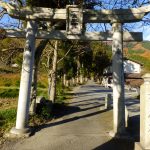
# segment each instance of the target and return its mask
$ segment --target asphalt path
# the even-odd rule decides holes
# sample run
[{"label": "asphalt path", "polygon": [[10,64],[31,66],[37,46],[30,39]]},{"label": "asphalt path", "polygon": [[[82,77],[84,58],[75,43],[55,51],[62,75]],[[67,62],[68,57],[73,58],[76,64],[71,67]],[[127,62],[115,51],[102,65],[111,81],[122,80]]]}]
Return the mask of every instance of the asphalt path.
[{"label": "asphalt path", "polygon": [[[130,150],[134,149],[134,142],[126,140],[120,140],[111,138],[108,133],[113,129],[112,124],[113,126],[113,118],[112,109],[108,110],[103,109],[104,105],[105,94],[112,93],[112,89],[107,89],[97,84],[92,81],[88,81],[87,84],[75,87],[73,91],[74,95],[73,99],[69,103],[69,104],[66,108],[64,115],[42,126],[29,138],[21,139],[16,142],[6,143],[2,149],[3,150],[62,150],[118,150]],[[132,97],[136,96],[136,92],[126,92],[126,104],[128,108],[130,117],[133,117],[139,114],[139,101]]]}]

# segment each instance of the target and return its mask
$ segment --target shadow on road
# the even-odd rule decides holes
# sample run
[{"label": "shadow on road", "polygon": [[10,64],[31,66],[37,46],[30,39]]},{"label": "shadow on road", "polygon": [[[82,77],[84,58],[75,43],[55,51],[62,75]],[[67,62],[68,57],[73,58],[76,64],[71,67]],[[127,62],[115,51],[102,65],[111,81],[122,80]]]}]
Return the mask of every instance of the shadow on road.
[{"label": "shadow on road", "polygon": [[137,116],[133,116],[129,118],[129,124],[128,131],[132,136],[136,142],[139,142],[140,140],[140,115],[135,115]]},{"label": "shadow on road", "polygon": [[134,150],[135,148],[134,146],[135,142],[139,142],[140,135],[139,130],[140,132],[140,116],[138,115],[134,116],[133,116],[129,118],[129,124],[127,130],[129,134],[130,134],[133,139],[118,139],[114,138],[107,142],[99,146],[92,150]]},{"label": "shadow on road", "polygon": [[80,96],[83,95],[85,96],[86,94],[90,95],[89,94],[99,93],[112,92],[112,89],[108,89],[100,90],[102,89],[98,89],[96,90],[90,90],[87,92],[76,92],[75,94]]},{"label": "shadow on road", "polygon": [[101,97],[97,98],[89,99],[80,100],[82,101],[72,102],[68,104],[76,104],[84,102],[83,103],[90,101],[88,102],[90,102],[94,100],[104,100],[105,97]]},{"label": "shadow on road", "polygon": [[[54,105],[53,108],[53,112],[54,118],[57,118],[55,119],[59,118],[64,117],[62,116],[69,115],[75,113],[81,112],[93,109],[98,108],[105,105],[98,103],[96,105],[91,107],[81,108],[78,106],[69,106],[58,104]],[[94,102],[90,104],[96,104]]]},{"label": "shadow on road", "polygon": [[[60,121],[50,123],[42,125],[36,127],[35,132],[34,131],[33,135],[37,132],[38,132],[43,129],[46,128],[52,127],[54,126],[61,125],[65,123],[67,123],[78,120],[79,119],[85,118],[97,115],[105,112],[109,110],[101,110],[91,113],[79,116],[77,116],[70,118],[64,119]],[[64,113],[60,115],[63,115],[75,113],[88,110],[88,109],[92,109],[95,108],[102,106],[100,105],[97,106],[84,109],[80,109],[79,107],[66,106],[65,109]],[[55,116],[59,118],[60,117],[62,116]]]},{"label": "shadow on road", "polygon": [[133,140],[117,139],[114,138],[109,141],[99,146],[92,150],[134,150],[134,141]]},{"label": "shadow on road", "polygon": [[[69,123],[77,120],[94,116],[104,113],[103,115],[108,116],[109,115],[105,115],[105,112],[110,111],[107,109],[101,110],[97,108],[104,106],[104,100],[105,96],[108,92],[112,92],[112,89],[96,89],[98,85],[85,85],[87,86],[83,86],[80,88],[85,88],[84,90],[76,92],[74,97],[76,101],[72,101],[71,103],[67,103],[70,105],[60,105],[58,104],[54,105],[53,109],[53,113],[56,119],[58,119],[53,122],[49,122],[49,123],[43,125],[37,126],[33,135],[43,129],[61,125]],[[139,130],[140,132],[139,125],[139,115],[134,116],[129,118],[129,122],[127,130],[128,131],[131,136],[132,134],[133,139],[121,139],[113,138],[105,143],[94,148],[93,150],[134,150],[134,143],[135,141],[139,141]],[[126,99],[126,104],[131,112],[139,112],[139,108],[137,106],[135,107],[133,106],[139,103],[139,100],[137,100],[129,98],[130,99]],[[91,91],[91,89],[86,92],[87,87],[88,88],[93,88]],[[102,95],[100,96],[96,95],[97,93],[101,93]],[[94,93],[97,97],[93,97]],[[79,112],[84,112],[82,113]]]}]

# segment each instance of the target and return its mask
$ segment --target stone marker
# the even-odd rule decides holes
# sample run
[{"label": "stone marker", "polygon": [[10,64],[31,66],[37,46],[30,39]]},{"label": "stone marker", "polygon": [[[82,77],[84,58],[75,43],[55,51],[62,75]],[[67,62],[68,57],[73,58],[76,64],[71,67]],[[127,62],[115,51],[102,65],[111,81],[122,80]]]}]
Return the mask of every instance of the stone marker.
[{"label": "stone marker", "polygon": [[142,78],[144,79],[144,83],[141,85],[140,92],[140,143],[136,143],[135,145],[135,149],[138,150],[150,150],[150,73],[145,74]]}]

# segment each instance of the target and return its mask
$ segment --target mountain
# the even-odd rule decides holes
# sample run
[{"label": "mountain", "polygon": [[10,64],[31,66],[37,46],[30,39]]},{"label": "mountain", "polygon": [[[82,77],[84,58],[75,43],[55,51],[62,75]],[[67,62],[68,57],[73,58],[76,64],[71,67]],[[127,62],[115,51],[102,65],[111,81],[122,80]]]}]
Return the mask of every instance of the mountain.
[{"label": "mountain", "polygon": [[144,71],[143,69],[144,72],[149,72],[150,70],[150,42],[146,41],[148,42],[133,42],[125,43],[124,46],[124,56],[132,60],[140,63],[143,64],[144,68],[143,67]]}]

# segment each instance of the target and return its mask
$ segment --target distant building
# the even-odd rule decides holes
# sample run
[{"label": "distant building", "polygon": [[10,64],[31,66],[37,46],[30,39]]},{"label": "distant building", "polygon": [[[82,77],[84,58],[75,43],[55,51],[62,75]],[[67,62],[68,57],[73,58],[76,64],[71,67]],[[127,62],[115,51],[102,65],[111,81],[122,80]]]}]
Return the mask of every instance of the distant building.
[{"label": "distant building", "polygon": [[[125,80],[126,79],[134,79],[138,80],[136,79],[141,79],[141,73],[143,65],[135,61],[125,58],[124,59],[124,63],[123,61],[124,67]],[[106,87],[112,87],[112,81],[111,83],[107,81],[109,80],[107,79],[112,79],[112,65],[111,65],[105,69],[104,70],[103,74],[104,76],[102,81],[102,85],[104,85]]]},{"label": "distant building", "polygon": [[142,70],[142,67],[143,65],[139,63],[129,59],[124,59],[124,73],[129,74],[133,73],[137,73],[140,74]]},{"label": "distant building", "polygon": [[[135,73],[140,74],[142,70],[142,67],[143,65],[135,61],[128,59],[124,58],[124,63],[123,61],[124,67],[124,73],[129,74]],[[104,73],[103,74],[105,75],[112,74],[112,65],[110,65],[110,66],[105,69],[104,68]]]}]

